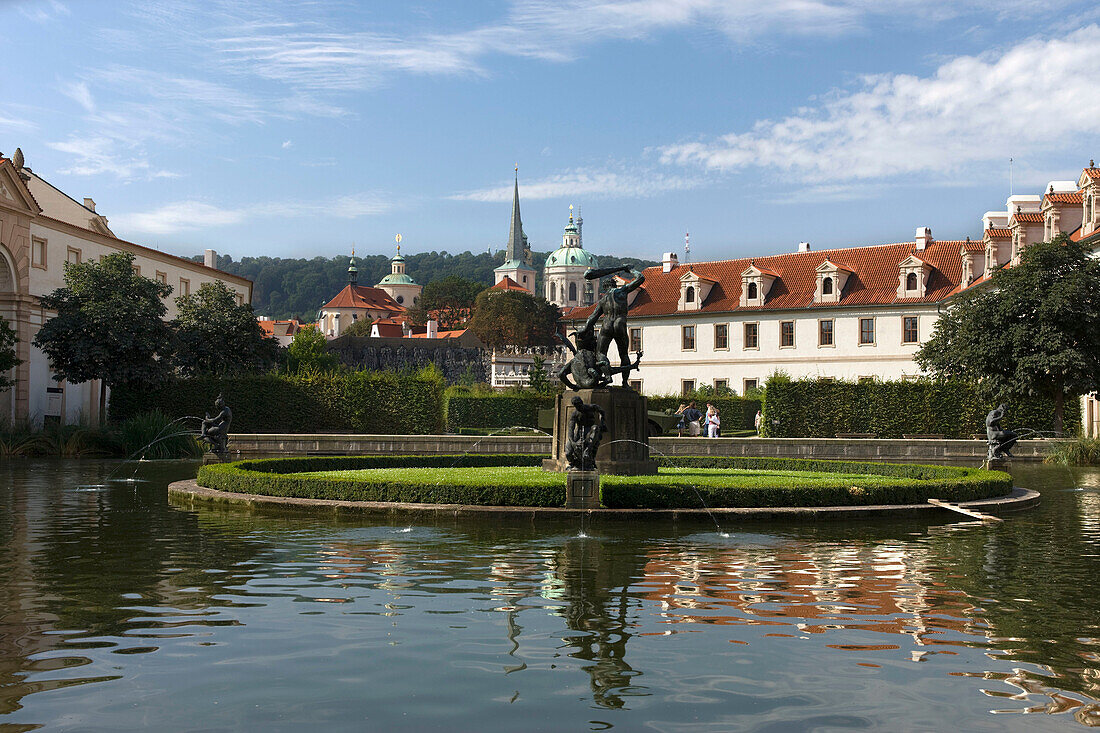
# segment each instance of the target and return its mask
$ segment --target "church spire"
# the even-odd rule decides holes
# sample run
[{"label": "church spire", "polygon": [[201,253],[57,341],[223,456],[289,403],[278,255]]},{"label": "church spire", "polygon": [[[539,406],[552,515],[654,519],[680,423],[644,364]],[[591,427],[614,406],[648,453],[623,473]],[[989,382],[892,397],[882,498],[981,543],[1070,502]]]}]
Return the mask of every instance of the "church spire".
[{"label": "church spire", "polygon": [[354,243],[352,249],[352,256],[349,263],[348,272],[348,283],[353,286],[357,285],[358,270],[356,264],[354,248]]},{"label": "church spire", "polygon": [[520,210],[518,187],[518,163],[516,169],[512,214],[509,237],[506,249],[506,262],[522,259],[524,255],[524,238]]}]

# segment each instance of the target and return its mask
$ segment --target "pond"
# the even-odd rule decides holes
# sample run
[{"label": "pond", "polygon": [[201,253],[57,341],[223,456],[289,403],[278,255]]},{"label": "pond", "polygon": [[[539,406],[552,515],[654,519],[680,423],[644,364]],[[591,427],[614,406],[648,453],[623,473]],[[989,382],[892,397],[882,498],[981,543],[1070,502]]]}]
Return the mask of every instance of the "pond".
[{"label": "pond", "polygon": [[[1042,506],[998,524],[918,520],[724,526],[727,538],[704,526],[669,524],[590,528],[441,520],[413,524],[254,515],[235,510],[177,508],[167,501],[166,483],[195,475],[196,463],[156,462],[122,467],[111,461],[1,461],[0,466],[0,731],[263,730],[524,730],[785,731],[1060,730],[1100,724],[1100,471],[1023,465],[1014,471],[1017,484],[1043,491]],[[112,473],[138,481],[105,481]]]}]

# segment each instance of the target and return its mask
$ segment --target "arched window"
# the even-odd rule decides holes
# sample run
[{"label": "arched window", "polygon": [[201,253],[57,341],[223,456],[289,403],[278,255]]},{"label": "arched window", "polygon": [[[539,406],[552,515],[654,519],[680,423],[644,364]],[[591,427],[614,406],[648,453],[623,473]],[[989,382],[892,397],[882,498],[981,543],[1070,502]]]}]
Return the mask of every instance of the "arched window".
[{"label": "arched window", "polygon": [[694,302],[695,298],[695,290],[693,286],[689,286],[686,291],[685,298],[685,303],[690,303]]},{"label": "arched window", "polygon": [[918,281],[917,274],[913,272],[909,272],[906,277],[906,291],[916,291],[918,288]]},{"label": "arched window", "polygon": [[556,283],[551,281],[550,286],[550,300],[554,302],[557,298]]},{"label": "arched window", "polygon": [[823,295],[829,295],[833,293],[833,282],[831,277],[827,277],[823,279],[821,288]]},{"label": "arched window", "polygon": [[747,300],[753,300],[757,299],[758,295],[758,287],[755,282],[751,282],[748,284],[747,295]]},{"label": "arched window", "polygon": [[571,282],[569,285],[569,298],[568,296],[569,301],[574,302],[577,300],[577,287],[575,282]]}]

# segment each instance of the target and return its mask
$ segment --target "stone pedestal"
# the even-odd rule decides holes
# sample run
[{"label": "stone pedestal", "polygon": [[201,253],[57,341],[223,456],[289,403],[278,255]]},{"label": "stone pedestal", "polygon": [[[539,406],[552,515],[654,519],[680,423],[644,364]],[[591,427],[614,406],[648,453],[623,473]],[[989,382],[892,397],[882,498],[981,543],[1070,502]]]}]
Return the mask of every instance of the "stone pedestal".
[{"label": "stone pedestal", "polygon": [[590,509],[596,509],[600,507],[599,483],[599,471],[569,471],[567,475],[565,508]]},{"label": "stone pedestal", "polygon": [[983,468],[988,470],[1007,471],[1009,462],[1006,458],[996,458],[992,459],[987,459],[983,465]]},{"label": "stone pedestal", "polygon": [[648,439],[648,411],[646,398],[628,387],[611,387],[596,389],[568,390],[556,397],[552,457],[544,461],[543,468],[548,471],[566,471],[569,465],[564,453],[569,418],[573,411],[571,400],[578,395],[584,403],[599,405],[605,412],[608,431],[604,434],[596,455],[597,471],[602,474],[619,475],[651,475],[657,473],[656,462],[650,458]]}]

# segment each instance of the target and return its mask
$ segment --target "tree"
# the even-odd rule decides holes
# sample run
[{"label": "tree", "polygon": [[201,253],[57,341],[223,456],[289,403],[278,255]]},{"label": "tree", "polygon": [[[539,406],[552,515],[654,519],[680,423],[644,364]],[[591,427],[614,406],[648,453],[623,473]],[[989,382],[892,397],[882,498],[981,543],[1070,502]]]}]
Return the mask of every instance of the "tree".
[{"label": "tree", "polygon": [[528,373],[529,377],[529,385],[532,390],[539,394],[546,394],[550,392],[551,386],[545,365],[545,361],[541,355],[534,355],[532,361],[532,365]]},{"label": "tree", "polygon": [[10,372],[23,361],[16,356],[16,344],[18,340],[16,333],[4,318],[0,317],[0,392],[10,389],[15,384],[15,380],[9,376]]},{"label": "tree", "polygon": [[962,294],[938,320],[933,336],[916,354],[917,363],[937,376],[976,383],[985,394],[996,399],[1035,395],[1055,401],[1055,431],[1062,432],[1064,399],[1100,389],[1100,262],[1090,257],[1087,248],[1061,235],[1052,242],[1032,244],[1023,252],[1019,265],[995,271],[988,287],[975,288]]},{"label": "tree", "polygon": [[557,307],[541,298],[536,298],[525,292],[490,290],[478,294],[468,327],[490,348],[500,348],[506,346],[529,347],[552,347],[556,345],[555,335],[558,329],[560,313]]},{"label": "tree", "polygon": [[485,285],[454,275],[450,275],[441,279],[429,282],[423,289],[416,304],[409,312],[410,319],[417,325],[423,325],[432,317],[437,321],[440,330],[451,330],[462,327],[469,320],[471,311],[480,292],[485,289]]},{"label": "tree", "polygon": [[351,325],[344,329],[341,335],[360,337],[369,337],[373,326],[373,321],[368,318],[363,318],[354,321]]},{"label": "tree", "polygon": [[76,383],[101,379],[100,402],[101,420],[105,419],[106,388],[126,384],[152,384],[166,375],[172,340],[169,326],[164,320],[166,309],[163,299],[172,293],[172,287],[135,274],[134,256],[126,251],[105,255],[99,262],[66,263],[64,269],[65,286],[39,298],[43,309],[57,314],[44,323],[32,342],[48,356],[56,379]]},{"label": "tree", "polygon": [[213,283],[205,283],[194,293],[176,298],[178,314],[172,324],[176,337],[174,363],[179,372],[186,376],[205,374],[220,376],[260,371],[270,367],[275,362],[278,346],[276,341],[265,336],[257,321],[250,305],[236,303],[236,293],[221,281]]},{"label": "tree", "polygon": [[298,331],[287,349],[288,369],[293,372],[304,370],[330,370],[336,368],[338,361],[335,356],[327,351],[327,340],[321,331],[314,326],[307,326]]}]

